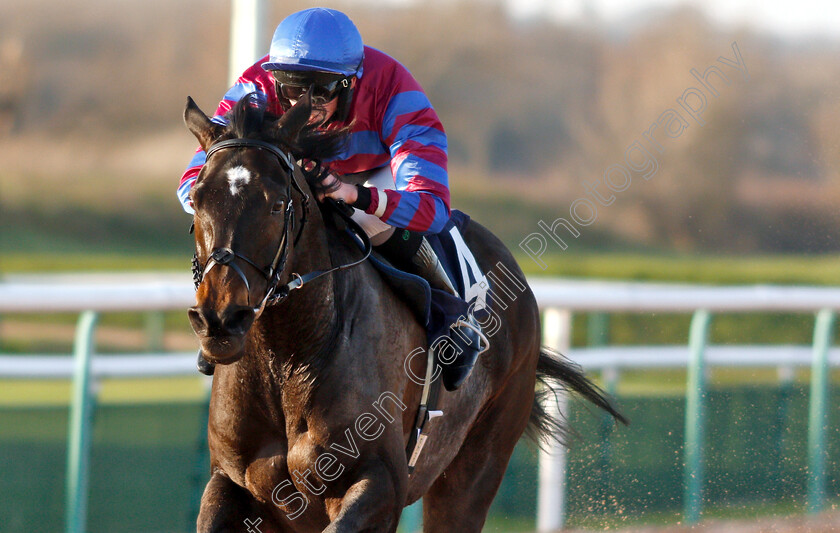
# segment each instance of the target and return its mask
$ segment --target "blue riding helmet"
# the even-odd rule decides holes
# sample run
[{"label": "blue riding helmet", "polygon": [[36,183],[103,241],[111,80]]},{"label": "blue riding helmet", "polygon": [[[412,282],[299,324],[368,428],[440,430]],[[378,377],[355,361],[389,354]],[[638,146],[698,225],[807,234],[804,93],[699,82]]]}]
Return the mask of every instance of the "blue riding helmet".
[{"label": "blue riding helmet", "polygon": [[270,48],[269,60],[261,65],[264,70],[316,70],[361,78],[364,53],[362,38],[353,22],[343,13],[332,9],[322,8],[310,8],[290,15],[279,24],[273,36]]}]

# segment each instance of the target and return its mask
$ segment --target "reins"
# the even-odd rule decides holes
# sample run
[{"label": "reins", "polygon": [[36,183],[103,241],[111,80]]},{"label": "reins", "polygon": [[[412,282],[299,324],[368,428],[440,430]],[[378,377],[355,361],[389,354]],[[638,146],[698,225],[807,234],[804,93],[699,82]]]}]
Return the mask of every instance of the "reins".
[{"label": "reins", "polygon": [[298,176],[302,174],[300,167],[294,163],[290,155],[271,144],[260,140],[239,138],[217,142],[207,150],[207,159],[219,151],[232,148],[253,148],[267,151],[276,156],[290,175],[290,183],[287,187],[287,195],[289,202],[285,209],[283,234],[273,261],[268,267],[262,268],[246,256],[229,248],[215,248],[206,262],[202,267],[195,253],[193,260],[193,279],[197,290],[207,273],[217,264],[231,267],[243,281],[248,292],[248,301],[250,306],[250,283],[241,268],[236,264],[235,259],[240,259],[262,274],[268,284],[265,294],[254,310],[258,317],[265,307],[281,303],[292,291],[328,274],[353,267],[363,262],[369,257],[372,247],[369,239],[365,232],[351,217],[352,209],[343,202],[337,202],[328,198],[328,202],[339,216],[343,219],[352,233],[362,242],[364,255],[361,259],[324,270],[316,270],[303,275],[292,272],[292,280],[281,286],[280,277],[285,268],[289,250],[289,232],[294,228],[295,222],[293,199],[291,195],[292,186],[300,194],[302,206],[302,214],[299,228],[293,242],[293,246],[298,243],[308,218],[310,199],[298,182]]}]

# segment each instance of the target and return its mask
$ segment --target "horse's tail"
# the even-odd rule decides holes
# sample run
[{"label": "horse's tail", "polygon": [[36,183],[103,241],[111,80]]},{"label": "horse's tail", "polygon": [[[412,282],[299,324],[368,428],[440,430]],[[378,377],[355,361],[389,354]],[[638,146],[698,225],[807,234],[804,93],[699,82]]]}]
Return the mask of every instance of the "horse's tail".
[{"label": "horse's tail", "polygon": [[551,395],[555,396],[562,391],[575,392],[608,413],[616,420],[626,425],[630,422],[620,413],[606,393],[586,377],[581,367],[549,348],[542,347],[537,366],[537,381],[542,385],[536,392],[530,414],[526,435],[538,444],[552,440],[565,443],[570,430],[565,420],[555,417],[545,409],[545,402]]}]

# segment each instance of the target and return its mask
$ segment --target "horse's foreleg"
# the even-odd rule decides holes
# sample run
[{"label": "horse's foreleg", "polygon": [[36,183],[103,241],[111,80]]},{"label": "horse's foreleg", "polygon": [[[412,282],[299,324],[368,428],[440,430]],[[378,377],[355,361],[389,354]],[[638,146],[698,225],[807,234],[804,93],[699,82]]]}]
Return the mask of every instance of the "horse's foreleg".
[{"label": "horse's foreleg", "polygon": [[364,471],[357,481],[349,488],[342,499],[334,504],[328,503],[327,508],[332,522],[322,533],[392,533],[396,531],[405,496],[405,485],[401,489],[396,486],[397,475],[378,461],[373,465]]},{"label": "horse's foreleg", "polygon": [[212,475],[203,493],[197,525],[197,532],[206,533],[237,531],[253,533],[259,532],[264,533],[283,531],[282,527],[274,523],[273,519],[248,491],[237,485],[226,476],[217,472]]}]

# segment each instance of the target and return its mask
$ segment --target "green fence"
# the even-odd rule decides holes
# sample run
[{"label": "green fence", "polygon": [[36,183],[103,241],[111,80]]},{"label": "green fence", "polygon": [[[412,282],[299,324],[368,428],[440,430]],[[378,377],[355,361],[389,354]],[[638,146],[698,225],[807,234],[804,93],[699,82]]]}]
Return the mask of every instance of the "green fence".
[{"label": "green fence", "polygon": [[[143,405],[100,405],[95,409],[91,459],[88,526],[89,532],[194,532],[195,494],[207,480],[206,460],[199,439],[204,412],[202,403]],[[568,525],[614,524],[628,517],[644,518],[646,514],[668,511],[679,513],[683,507],[683,452],[685,404],[684,396],[658,397],[623,396],[618,398],[633,425],[610,433],[606,442],[600,415],[573,401],[570,421],[578,436],[572,441],[569,456]],[[703,463],[706,469],[704,501],[709,505],[747,505],[770,502],[787,502],[804,508],[807,497],[809,388],[806,384],[790,383],[777,386],[711,387],[707,395],[707,446]],[[7,532],[61,531],[64,527],[67,408],[1,408],[0,418],[0,521]],[[537,459],[534,447],[522,442],[512,459],[508,473],[493,506],[487,531],[533,531],[536,508]],[[840,494],[840,417],[832,408],[828,426],[827,493]]]},{"label": "green fence", "polygon": [[[602,418],[585,406],[573,403],[569,421],[578,434],[571,443],[568,459],[567,526],[588,526],[598,529],[626,521],[645,522],[645,515],[678,517],[685,507],[684,476],[684,454],[686,399],[680,395],[668,397],[618,397],[620,404],[633,423],[628,427],[615,430],[605,439]],[[714,512],[726,506],[747,508],[778,502],[782,508],[805,511],[808,494],[808,439],[809,385],[784,383],[778,386],[747,386],[711,387],[706,394],[706,445],[702,465],[705,471],[703,503]],[[495,516],[533,520],[536,510],[537,455],[532,446],[520,442],[492,511]],[[826,491],[829,497],[840,495],[840,413],[832,408],[827,427]],[[839,392],[834,386],[831,394]]]},{"label": "green fence", "polygon": [[[699,310],[691,321],[691,366],[675,380],[681,384],[678,393],[670,395],[658,386],[648,388],[659,396],[619,395],[619,401],[634,425],[613,432],[602,416],[573,403],[569,416],[579,436],[569,456],[567,514],[572,524],[683,510],[685,520],[692,523],[701,517],[705,506],[779,501],[796,502],[812,513],[821,510],[827,498],[837,494],[838,437],[835,410],[830,408],[828,350],[835,325],[832,311],[819,312],[814,330],[813,359],[808,387],[790,379],[771,386],[707,386],[703,355],[711,315]],[[0,515],[3,530],[134,531],[189,531],[195,528],[196,499],[207,478],[206,444],[202,442],[205,402],[144,405],[101,404],[94,401],[93,388],[86,385],[95,313],[81,314],[76,345],[77,372],[68,424],[67,408],[0,407]],[[533,451],[520,445],[491,515],[488,531],[533,531],[537,487],[536,459]],[[594,318],[587,338],[591,344],[603,344],[605,319]],[[606,370],[602,381],[612,390],[617,379]],[[651,384],[657,371],[645,371]]]},{"label": "green fence", "polygon": [[[90,459],[87,528],[91,532],[182,532],[195,530],[194,499],[196,489],[201,489],[210,477],[206,461],[197,469],[197,462],[202,458],[203,448],[200,438],[206,407],[200,403],[145,405],[98,405],[93,412],[94,426]],[[12,408],[0,409],[0,519],[3,532],[60,531],[65,530],[66,470],[68,420],[66,407]]]}]

